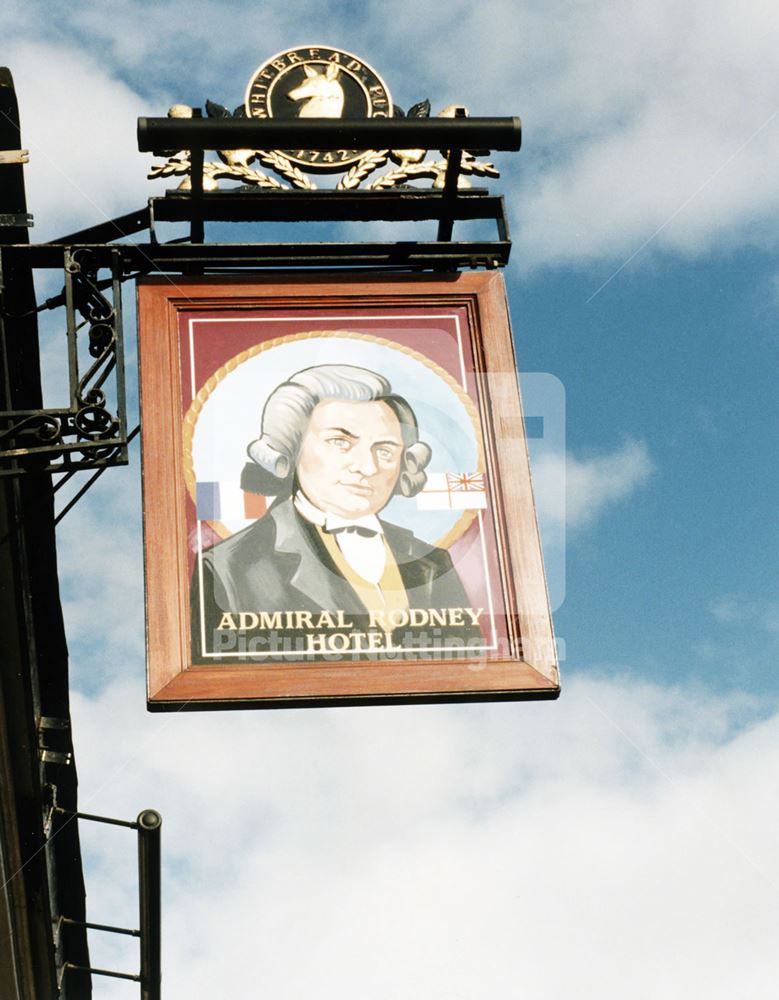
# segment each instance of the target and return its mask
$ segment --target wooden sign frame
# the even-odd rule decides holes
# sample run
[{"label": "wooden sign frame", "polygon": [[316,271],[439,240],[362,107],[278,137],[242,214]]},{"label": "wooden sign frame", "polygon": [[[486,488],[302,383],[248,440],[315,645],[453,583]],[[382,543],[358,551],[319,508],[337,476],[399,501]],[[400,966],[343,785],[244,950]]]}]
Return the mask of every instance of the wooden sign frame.
[{"label": "wooden sign frame", "polygon": [[[549,698],[559,694],[559,680],[504,284],[499,272],[444,275],[338,274],[138,279],[138,301],[143,460],[148,690],[149,710]],[[364,448],[371,469],[333,474],[344,452]],[[383,576],[369,585],[355,569],[363,558]],[[324,427],[322,462],[314,429],[322,413],[339,431]],[[327,490],[352,498],[328,509]],[[368,518],[339,528],[338,515]],[[338,604],[330,607],[320,595],[329,588]]]}]

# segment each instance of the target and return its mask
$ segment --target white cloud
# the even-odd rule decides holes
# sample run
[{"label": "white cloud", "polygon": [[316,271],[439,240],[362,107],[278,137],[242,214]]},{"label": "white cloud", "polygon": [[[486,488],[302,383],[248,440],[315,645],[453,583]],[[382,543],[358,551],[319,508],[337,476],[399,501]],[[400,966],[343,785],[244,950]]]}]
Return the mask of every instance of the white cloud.
[{"label": "white cloud", "polygon": [[779,633],[779,602],[761,598],[756,598],[740,593],[734,593],[721,596],[711,603],[710,610],[715,619],[724,624],[731,625],[743,624],[759,628],[770,633]]},{"label": "white cloud", "polygon": [[149,158],[138,154],[135,133],[136,117],[148,113],[148,107],[130,87],[116,79],[102,62],[76,45],[18,41],[9,45],[3,55],[13,72],[19,106],[23,145],[30,151],[30,164],[25,170],[28,207],[36,219],[30,238],[39,242],[65,235],[75,229],[97,224],[143,206],[150,192],[145,177]]},{"label": "white cloud", "polygon": [[[537,1000],[564,996],[611,997],[772,997],[777,881],[774,832],[779,816],[770,789],[779,761],[779,717],[759,722],[749,701],[615,681],[571,680],[558,704],[162,716],[144,717],[140,681],[111,687],[94,700],[78,696],[74,708],[83,809],[131,818],[148,805],[163,811],[165,992],[173,1000],[260,992],[280,996],[464,997],[513,995],[518,986]],[[132,900],[134,871],[102,831],[87,835],[89,862],[102,877],[89,881],[90,900],[106,921],[120,897]]]},{"label": "white cloud", "polygon": [[534,461],[533,470],[534,493],[545,542],[563,541],[565,527],[577,529],[590,525],[611,505],[626,498],[647,482],[654,469],[646,444],[642,441],[626,440],[620,447],[609,453],[580,458],[570,452],[564,455],[553,451],[538,454]]},{"label": "white cloud", "polygon": [[[666,0],[615,5],[602,2],[572,5],[561,1],[517,8],[509,3],[492,3],[489,18],[475,8],[462,24],[462,33],[485,58],[451,64],[447,77],[461,75],[463,91],[483,98],[486,89],[505,113],[521,113],[525,127],[525,147],[519,157],[509,158],[520,189],[511,202],[522,258],[528,266],[612,260],[619,264],[650,239],[652,248],[693,255],[750,245],[774,247],[779,196],[773,177],[779,146],[779,79],[769,70],[779,41],[779,17],[773,3],[752,3],[747,11],[733,0],[678,5]],[[437,68],[445,74],[449,53],[439,52]]]},{"label": "white cloud", "polygon": [[[56,533],[63,612],[71,657],[71,682],[82,689],[95,690],[112,678],[126,673],[130,664],[142,665],[144,660],[143,588],[138,460],[137,446],[131,446],[131,455],[135,468],[109,468],[89,491],[64,517]],[[84,484],[89,474],[84,472],[77,480],[78,488]],[[61,511],[68,498],[61,498],[57,506]]]}]

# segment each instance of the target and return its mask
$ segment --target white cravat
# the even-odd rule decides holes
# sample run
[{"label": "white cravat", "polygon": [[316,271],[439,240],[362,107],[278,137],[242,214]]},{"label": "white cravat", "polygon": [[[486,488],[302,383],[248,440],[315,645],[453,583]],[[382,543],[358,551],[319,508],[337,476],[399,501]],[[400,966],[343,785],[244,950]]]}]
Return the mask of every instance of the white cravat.
[{"label": "white cravat", "polygon": [[368,515],[357,518],[347,519],[333,513],[320,510],[298,490],[293,500],[296,510],[307,520],[333,534],[340,549],[348,563],[356,573],[371,584],[378,585],[384,573],[386,565],[386,553],[381,523],[375,515]]}]

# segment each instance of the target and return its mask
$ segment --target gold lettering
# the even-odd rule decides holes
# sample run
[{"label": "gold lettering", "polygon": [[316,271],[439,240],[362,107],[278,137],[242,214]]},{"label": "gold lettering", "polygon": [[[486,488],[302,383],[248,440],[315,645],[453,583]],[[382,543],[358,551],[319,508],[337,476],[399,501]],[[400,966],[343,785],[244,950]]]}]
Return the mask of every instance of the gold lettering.
[{"label": "gold lettering", "polygon": [[325,637],[324,635],[310,634],[307,637],[307,646],[306,653],[324,652]]},{"label": "gold lettering", "polygon": [[282,58],[273,60],[271,64],[278,70],[281,71],[287,65],[283,57]]},{"label": "gold lettering", "polygon": [[370,609],[369,612],[369,626],[371,629],[379,627],[386,632],[387,628],[384,616],[384,612],[380,610]]},{"label": "gold lettering", "polygon": [[436,627],[477,625],[484,612],[483,608],[413,608],[408,610],[402,609],[393,609],[388,611],[373,609],[368,611],[369,629],[380,629],[385,632],[410,625],[415,627],[430,626]]},{"label": "gold lettering", "polygon": [[382,633],[376,632],[369,632],[368,637],[369,651],[382,650],[385,639],[387,640],[387,648],[390,648],[389,637]]},{"label": "gold lettering", "polygon": [[220,621],[216,629],[236,629],[237,627],[232,614],[228,612],[224,612]]},{"label": "gold lettering", "polygon": [[295,628],[299,629],[306,628],[310,629],[313,628],[312,612],[304,611],[297,611],[295,614]]},{"label": "gold lettering", "polygon": [[278,629],[282,628],[282,613],[280,612],[269,613],[263,612],[259,612],[259,627],[265,629]]},{"label": "gold lettering", "polygon": [[356,72],[362,70],[362,64],[353,58],[346,66],[347,69]]},{"label": "gold lettering", "polygon": [[410,621],[409,612],[401,609],[394,609],[389,612],[389,618],[390,624],[393,629],[407,625]]},{"label": "gold lettering", "polygon": [[362,641],[367,638],[366,633],[360,632],[353,632],[349,634],[349,638],[354,640],[354,644],[353,651],[358,652],[362,652],[365,648]]},{"label": "gold lettering", "polygon": [[257,614],[250,612],[239,612],[239,628],[243,630],[256,628],[259,620]]},{"label": "gold lettering", "polygon": [[319,57],[320,51],[318,48],[309,48],[308,52],[311,59],[315,59]]},{"label": "gold lettering", "polygon": [[287,54],[290,65],[301,62],[302,61],[301,56],[295,52],[291,52]]},{"label": "gold lettering", "polygon": [[324,163],[325,162],[331,163],[335,162],[332,152],[328,151],[324,153],[322,158]]}]

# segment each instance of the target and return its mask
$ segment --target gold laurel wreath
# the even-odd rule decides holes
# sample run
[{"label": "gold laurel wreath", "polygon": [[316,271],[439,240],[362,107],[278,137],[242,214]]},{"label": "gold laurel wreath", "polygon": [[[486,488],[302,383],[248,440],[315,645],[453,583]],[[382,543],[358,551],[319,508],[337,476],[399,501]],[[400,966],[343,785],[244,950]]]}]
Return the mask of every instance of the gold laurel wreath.
[{"label": "gold laurel wreath", "polygon": [[384,164],[389,157],[389,149],[378,151],[367,151],[360,159],[341,179],[337,185],[337,190],[350,190],[358,187],[362,180]]},{"label": "gold laurel wreath", "polygon": [[[220,178],[240,180],[262,188],[271,188],[277,190],[289,190],[288,186],[260,171],[245,165],[223,163],[212,161],[203,164],[203,178],[216,180]],[[283,155],[274,152],[254,151],[258,159],[292,182],[295,187],[312,191],[316,186]],[[152,179],[174,175],[178,176],[191,174],[191,163],[189,159],[173,157],[163,164],[155,164],[151,168],[147,178]]]},{"label": "gold laurel wreath", "polygon": [[290,180],[295,187],[305,190],[315,190],[316,186],[301,170],[294,166],[290,159],[278,151],[255,150],[258,159],[265,165],[270,167],[283,176]]},{"label": "gold laurel wreath", "polygon": [[[379,190],[396,186],[407,180],[428,178],[437,181],[444,179],[448,168],[448,161],[444,160],[410,164],[393,169],[375,179],[367,186],[367,190]],[[472,174],[482,176],[499,177],[499,172],[493,163],[464,157],[459,170],[459,174]]]},{"label": "gold laurel wreath", "polygon": [[[412,179],[431,179],[437,184],[444,180],[448,166],[447,159],[409,164],[395,168],[378,177],[366,186],[366,190],[381,190],[394,187]],[[246,165],[227,164],[208,162],[203,165],[203,177],[215,180],[219,178],[242,180],[258,187],[279,190],[290,190],[286,185],[267,175]],[[259,161],[290,181],[293,187],[303,190],[317,190],[314,182],[279,151],[254,150],[254,154]],[[390,156],[391,150],[367,151],[343,176],[337,185],[337,190],[354,190],[372,173],[384,165]],[[174,175],[188,175],[191,171],[190,159],[172,157],[165,163],[152,166],[148,175],[149,179]],[[498,177],[499,172],[493,163],[478,160],[467,154],[463,158],[459,170],[459,174]]]},{"label": "gold laurel wreath", "polygon": [[246,166],[221,164],[214,162],[204,164],[204,175],[210,176],[215,179],[220,178],[227,178],[246,181],[259,187],[280,190],[289,190],[288,186],[262,172]]}]

